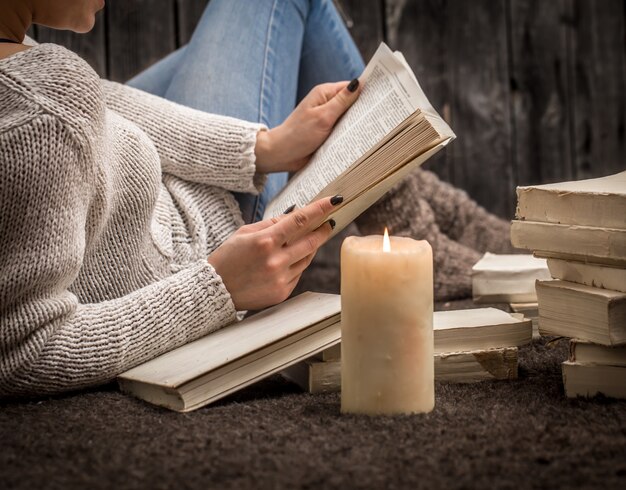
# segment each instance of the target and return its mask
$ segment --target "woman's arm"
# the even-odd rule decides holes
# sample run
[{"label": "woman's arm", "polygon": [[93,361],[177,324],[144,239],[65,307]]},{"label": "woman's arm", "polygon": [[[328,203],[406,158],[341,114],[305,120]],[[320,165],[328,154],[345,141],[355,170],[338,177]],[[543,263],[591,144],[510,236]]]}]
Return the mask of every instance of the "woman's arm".
[{"label": "woman's arm", "polygon": [[231,191],[258,193],[264,182],[264,175],[257,171],[255,149],[257,134],[265,126],[228,117],[210,114],[186,107],[142,91],[114,82],[102,80],[107,107],[135,123],[145,131],[154,143],[161,158],[162,171],[191,182],[213,185]]},{"label": "woman's arm", "polygon": [[[255,170],[262,173],[287,171],[294,172],[303,167],[311,156],[330,134],[337,121],[358,97],[360,90],[358,79],[349,82],[338,82],[318,85],[306,96],[282,124],[268,131],[261,125],[191,109],[130,87],[107,81],[103,82],[108,106],[142,127],[154,141],[163,160],[163,171],[190,181],[215,185],[231,190],[251,192],[263,182],[262,175],[254,175]],[[246,188],[237,188],[239,178],[243,180],[238,184]]]},{"label": "woman's arm", "polygon": [[205,259],[169,277],[119,298],[95,304],[83,304],[68,290],[79,274],[85,250],[98,227],[86,227],[95,181],[88,149],[78,143],[64,124],[50,116],[42,116],[35,122],[0,134],[3,189],[0,195],[1,224],[0,243],[0,395],[13,394],[53,393],[105,382],[127,369],[175,347],[213,331],[233,321],[236,313],[231,297],[220,277]]}]

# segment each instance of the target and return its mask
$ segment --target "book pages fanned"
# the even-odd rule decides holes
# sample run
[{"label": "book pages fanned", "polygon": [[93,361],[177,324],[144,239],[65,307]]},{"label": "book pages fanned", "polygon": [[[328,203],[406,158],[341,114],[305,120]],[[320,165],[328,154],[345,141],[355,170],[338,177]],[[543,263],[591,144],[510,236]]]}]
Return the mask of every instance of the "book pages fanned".
[{"label": "book pages fanned", "polygon": [[381,44],[360,78],[363,87],[359,97],[338,122],[329,137],[316,152],[307,165],[293,176],[287,185],[268,205],[263,218],[268,218],[280,215],[290,206],[302,207],[319,198],[342,194],[345,200],[333,216],[337,224],[333,233],[337,233],[393,186],[396,181],[442,148],[454,138],[454,134],[447,124],[434,110],[405,61],[399,54],[394,54],[384,43]]}]

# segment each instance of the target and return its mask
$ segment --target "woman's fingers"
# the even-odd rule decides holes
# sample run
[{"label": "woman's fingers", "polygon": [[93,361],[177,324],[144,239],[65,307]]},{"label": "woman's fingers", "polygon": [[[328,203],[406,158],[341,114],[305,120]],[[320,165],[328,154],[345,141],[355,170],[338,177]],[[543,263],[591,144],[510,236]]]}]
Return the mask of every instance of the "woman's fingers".
[{"label": "woman's fingers", "polygon": [[274,226],[266,230],[273,235],[278,241],[282,245],[294,243],[306,235],[312,230],[318,228],[326,219],[333,209],[335,205],[339,204],[342,200],[339,195],[332,198],[324,198],[314,202],[302,208],[293,211],[287,215]]},{"label": "woman's fingers", "polygon": [[261,231],[277,224],[288,216],[284,214],[274,217],[270,218],[243,226],[238,230],[242,233],[252,233]]},{"label": "woman's fingers", "polygon": [[291,265],[290,272],[297,276],[301,275],[304,271],[311,263],[316,254],[313,253],[301,259],[297,262]]},{"label": "woman's fingers", "polygon": [[304,258],[314,255],[321,245],[325,243],[331,235],[333,228],[330,223],[326,222],[317,229],[301,238],[288,246],[285,250],[289,257],[289,262],[294,266]]}]

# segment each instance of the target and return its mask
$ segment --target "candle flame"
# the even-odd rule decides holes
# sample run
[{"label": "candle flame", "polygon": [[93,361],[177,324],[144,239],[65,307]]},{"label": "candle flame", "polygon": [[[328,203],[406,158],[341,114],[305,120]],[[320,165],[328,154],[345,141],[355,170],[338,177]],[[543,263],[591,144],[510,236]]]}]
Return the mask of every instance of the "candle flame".
[{"label": "candle flame", "polygon": [[387,252],[387,253],[391,251],[390,241],[388,233],[387,227],[385,227],[383,239],[383,252]]}]

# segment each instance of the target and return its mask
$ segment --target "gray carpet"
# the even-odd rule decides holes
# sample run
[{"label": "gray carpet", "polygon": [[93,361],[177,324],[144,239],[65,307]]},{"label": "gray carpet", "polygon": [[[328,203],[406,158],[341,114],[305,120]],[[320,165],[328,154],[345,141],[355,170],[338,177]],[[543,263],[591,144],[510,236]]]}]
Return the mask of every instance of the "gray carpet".
[{"label": "gray carpet", "polygon": [[[213,405],[185,415],[159,409],[120,394],[113,385],[88,392],[36,401],[0,401],[0,488],[15,488],[237,488],[373,488],[626,488],[626,402],[600,398],[590,401],[564,398],[559,364],[566,356],[565,341],[552,348],[542,340],[520,350],[520,379],[512,382],[488,382],[471,385],[436,385],[436,409],[429,415],[372,418],[339,415],[339,394],[313,395],[300,393],[297,387],[275,376]],[[462,307],[467,305],[459,302],[448,307]]]}]

